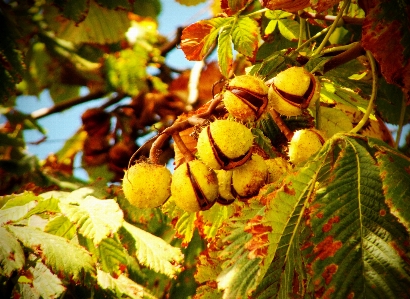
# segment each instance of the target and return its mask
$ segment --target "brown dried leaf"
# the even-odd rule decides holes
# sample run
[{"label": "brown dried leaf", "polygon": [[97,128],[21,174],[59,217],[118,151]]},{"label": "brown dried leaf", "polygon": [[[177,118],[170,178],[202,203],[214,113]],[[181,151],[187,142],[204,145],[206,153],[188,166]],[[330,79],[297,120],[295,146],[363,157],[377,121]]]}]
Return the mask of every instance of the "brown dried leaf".
[{"label": "brown dried leaf", "polygon": [[362,44],[365,49],[371,51],[374,57],[380,66],[381,72],[387,82],[399,86],[407,96],[407,103],[410,104],[410,28],[409,24],[410,6],[408,2],[399,0],[393,1],[387,1],[381,0],[374,3],[372,7],[368,7],[369,10],[366,15],[363,25]]},{"label": "brown dried leaf", "polygon": [[278,9],[284,10],[290,12],[296,12],[299,10],[301,10],[310,6],[310,0],[295,0],[297,1],[289,0],[260,0],[260,2],[262,6],[271,10],[280,10]]}]

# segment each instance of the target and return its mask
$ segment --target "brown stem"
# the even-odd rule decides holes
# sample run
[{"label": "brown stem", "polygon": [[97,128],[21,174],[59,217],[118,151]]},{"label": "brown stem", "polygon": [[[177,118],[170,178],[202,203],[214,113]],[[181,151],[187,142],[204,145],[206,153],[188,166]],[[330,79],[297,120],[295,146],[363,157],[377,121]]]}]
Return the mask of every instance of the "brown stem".
[{"label": "brown stem", "polygon": [[168,138],[178,132],[180,132],[197,124],[198,124],[198,120],[205,119],[209,118],[209,117],[215,110],[219,104],[222,100],[222,96],[218,94],[214,99],[212,99],[207,110],[204,112],[193,116],[183,121],[176,122],[169,127],[163,130],[160,134],[156,136],[156,139],[152,145],[149,157],[152,162],[157,164],[161,151],[162,146]]},{"label": "brown stem", "polygon": [[31,117],[35,119],[39,119],[49,115],[63,111],[72,107],[76,105],[84,103],[93,100],[103,97],[106,94],[105,91],[96,91],[94,92],[88,94],[88,95],[71,99],[57,104],[51,107],[47,108],[42,108],[32,112]]},{"label": "brown stem", "polygon": [[274,121],[281,131],[285,136],[289,142],[290,142],[293,136],[293,132],[289,129],[280,116],[280,115],[276,110],[272,109],[270,110],[269,110]]},{"label": "brown stem", "polygon": [[[336,16],[330,15],[322,15],[314,13],[304,11],[300,13],[300,17],[303,18],[318,19],[333,22],[336,18]],[[342,17],[344,23],[348,24],[361,25],[363,24],[364,20],[364,18],[356,18],[345,16]]]},{"label": "brown stem", "polygon": [[171,41],[165,44],[160,48],[161,54],[161,56],[166,56],[167,53],[174,49],[180,43],[183,29],[183,27],[178,27],[177,29],[175,38]]},{"label": "brown stem", "polygon": [[361,42],[358,42],[355,46],[333,57],[324,64],[323,72],[325,73],[330,70],[339,66],[345,63],[362,55],[365,55],[366,52],[362,46]]}]

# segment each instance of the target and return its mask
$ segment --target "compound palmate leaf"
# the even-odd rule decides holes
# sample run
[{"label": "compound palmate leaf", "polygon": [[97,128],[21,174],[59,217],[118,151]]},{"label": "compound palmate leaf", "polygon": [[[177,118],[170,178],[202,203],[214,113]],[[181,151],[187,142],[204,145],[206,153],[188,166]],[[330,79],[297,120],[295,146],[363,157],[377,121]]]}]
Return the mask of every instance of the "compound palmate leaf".
[{"label": "compound palmate leaf", "polygon": [[[372,139],[368,139],[358,135],[336,134],[311,161],[298,170],[297,178],[308,183],[309,193],[299,199],[286,219],[281,211],[269,208],[282,196],[281,200],[291,199],[297,192],[291,186],[269,199],[267,216],[271,219],[280,219],[287,222],[285,230],[281,237],[273,260],[263,280],[254,294],[255,298],[289,298],[291,292],[294,296],[324,298],[409,298],[410,290],[410,267],[408,262],[409,248],[408,244],[409,236],[405,226],[400,222],[393,211],[396,204],[385,196],[391,192],[384,181],[393,169],[386,166],[379,168],[376,157],[381,157],[380,149],[392,151],[387,145],[375,147]],[[400,180],[395,186],[403,196],[408,196],[408,181]],[[396,153],[390,163],[404,163]],[[400,213],[407,216],[408,210],[404,212],[402,203]],[[311,176],[303,179],[301,175],[311,172]],[[270,240],[274,241],[271,235]]]}]

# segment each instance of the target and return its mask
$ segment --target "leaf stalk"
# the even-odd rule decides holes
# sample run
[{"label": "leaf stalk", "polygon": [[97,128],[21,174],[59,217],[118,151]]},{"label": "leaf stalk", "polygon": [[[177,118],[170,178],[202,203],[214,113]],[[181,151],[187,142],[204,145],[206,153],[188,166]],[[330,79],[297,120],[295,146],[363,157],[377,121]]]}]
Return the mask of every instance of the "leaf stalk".
[{"label": "leaf stalk", "polygon": [[367,109],[364,115],[357,125],[349,132],[352,133],[356,133],[361,130],[366,123],[369,118],[369,117],[373,110],[374,105],[374,101],[377,95],[378,77],[376,65],[376,63],[373,56],[370,51],[366,51],[366,54],[369,60],[372,72],[372,92]]}]

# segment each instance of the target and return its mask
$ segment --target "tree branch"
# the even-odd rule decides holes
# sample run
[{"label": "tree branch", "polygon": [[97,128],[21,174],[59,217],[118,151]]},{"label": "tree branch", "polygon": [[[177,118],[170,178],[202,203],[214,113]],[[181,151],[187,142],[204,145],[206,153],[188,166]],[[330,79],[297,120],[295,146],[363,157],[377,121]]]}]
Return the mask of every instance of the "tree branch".
[{"label": "tree branch", "polygon": [[[300,14],[301,19],[302,18],[313,19],[318,19],[333,22],[336,18],[336,16],[330,15],[321,15],[316,13],[312,13],[304,11],[303,10]],[[356,18],[345,16],[342,17],[344,23],[347,24],[362,25],[364,21],[364,18]]]},{"label": "tree branch", "polygon": [[323,72],[325,73],[330,70],[339,66],[355,58],[365,54],[366,53],[363,47],[362,46],[361,42],[357,42],[353,47],[333,57],[324,64]]},{"label": "tree branch", "polygon": [[161,54],[161,56],[166,56],[168,52],[169,52],[172,50],[180,43],[183,29],[183,27],[178,27],[177,29],[175,38],[171,41],[167,43],[160,48]]},{"label": "tree branch", "polygon": [[42,108],[32,112],[31,117],[35,119],[39,119],[49,115],[63,111],[72,107],[76,105],[84,103],[93,100],[103,97],[106,93],[105,91],[96,91],[91,93],[90,93],[85,96],[74,98],[57,104],[51,107],[47,108]]}]

